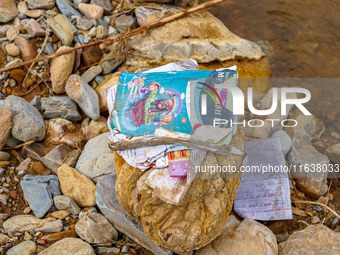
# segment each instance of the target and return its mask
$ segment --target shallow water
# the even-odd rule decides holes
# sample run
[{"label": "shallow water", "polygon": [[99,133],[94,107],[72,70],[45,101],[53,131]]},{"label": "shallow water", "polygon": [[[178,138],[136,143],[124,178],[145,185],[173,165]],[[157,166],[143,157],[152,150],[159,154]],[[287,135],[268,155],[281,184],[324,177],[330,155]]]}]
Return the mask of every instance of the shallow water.
[{"label": "shallow water", "polygon": [[340,1],[335,0],[329,1],[309,0],[305,1],[297,0],[264,0],[260,1],[250,0],[235,0],[225,2],[209,9],[234,33],[243,38],[253,41],[268,41],[265,44],[265,51],[268,55],[274,77],[297,77],[301,78],[312,77],[340,77],[339,69],[340,65]]}]

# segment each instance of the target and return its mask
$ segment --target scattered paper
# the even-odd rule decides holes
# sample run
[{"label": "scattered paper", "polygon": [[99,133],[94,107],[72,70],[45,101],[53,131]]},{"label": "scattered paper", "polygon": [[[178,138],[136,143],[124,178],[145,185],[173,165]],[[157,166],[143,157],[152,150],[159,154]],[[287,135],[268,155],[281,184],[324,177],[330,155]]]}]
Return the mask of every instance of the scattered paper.
[{"label": "scattered paper", "polygon": [[[249,172],[243,172],[241,181],[234,203],[234,210],[241,218],[250,218],[260,220],[277,220],[292,219],[292,215],[290,195],[290,190],[288,173],[282,170],[286,165],[284,157],[282,153],[282,147],[279,138],[271,138],[267,139],[260,139],[248,142],[245,148],[246,156],[243,162],[244,171],[248,168]],[[249,171],[252,167],[253,171]],[[257,170],[265,170],[255,172]]]}]

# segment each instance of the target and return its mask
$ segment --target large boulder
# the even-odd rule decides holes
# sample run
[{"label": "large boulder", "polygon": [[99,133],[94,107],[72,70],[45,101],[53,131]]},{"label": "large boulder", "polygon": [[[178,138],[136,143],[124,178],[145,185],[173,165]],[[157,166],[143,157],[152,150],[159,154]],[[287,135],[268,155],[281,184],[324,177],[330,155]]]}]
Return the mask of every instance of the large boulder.
[{"label": "large boulder", "polygon": [[[241,174],[240,172],[226,174],[217,172],[210,174],[200,172],[193,181],[183,198],[176,204],[171,204],[166,202],[153,194],[153,190],[148,184],[148,177],[153,170],[143,172],[128,165],[121,156],[115,153],[115,162],[117,175],[116,190],[117,198],[124,209],[143,226],[146,234],[149,238],[159,246],[170,249],[177,253],[182,253],[200,248],[212,241],[221,231],[227,219],[232,208],[237,189],[239,185]],[[218,155],[209,152],[203,161],[203,165],[232,165],[238,168],[242,165],[243,155],[239,155],[231,154],[227,156]],[[232,145],[241,151],[244,151],[245,139],[243,132],[239,131],[233,138]]]}]

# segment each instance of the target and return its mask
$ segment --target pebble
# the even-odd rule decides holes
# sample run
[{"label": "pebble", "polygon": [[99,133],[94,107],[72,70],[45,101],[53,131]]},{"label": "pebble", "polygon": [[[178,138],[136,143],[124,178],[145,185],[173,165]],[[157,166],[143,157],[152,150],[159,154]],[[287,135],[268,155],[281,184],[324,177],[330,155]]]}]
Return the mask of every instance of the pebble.
[{"label": "pebble", "polygon": [[19,30],[13,25],[12,24],[6,33],[6,36],[9,41],[13,41],[15,38],[15,37],[19,35]]},{"label": "pebble", "polygon": [[6,194],[0,194],[0,203],[4,204],[2,205],[7,205],[7,199],[8,199]]},{"label": "pebble", "polygon": [[25,12],[25,15],[32,18],[37,19],[41,17],[45,12],[45,10],[29,10]]},{"label": "pebble", "polygon": [[17,7],[20,14],[24,14],[25,12],[29,10],[27,5],[26,2],[19,2]]},{"label": "pebble", "polygon": [[75,27],[67,17],[67,16],[61,14],[57,14],[53,18],[49,18],[47,19],[47,23],[51,28],[53,32],[62,42],[64,46],[70,46],[73,40],[74,34],[78,32],[77,28]]},{"label": "pebble", "polygon": [[14,19],[18,14],[19,13],[15,3],[13,0],[0,0],[0,7],[1,5],[0,14],[0,23],[6,23]]},{"label": "pebble", "polygon": [[107,37],[108,33],[108,29],[102,25],[98,26],[97,25],[96,34],[96,38],[99,39],[103,39]]},{"label": "pebble", "polygon": [[58,8],[61,13],[68,17],[75,16],[81,16],[81,14],[71,6],[68,0],[56,0],[56,3]]},{"label": "pebble", "polygon": [[86,83],[88,83],[93,80],[96,76],[102,72],[102,67],[99,65],[95,66],[90,67],[82,76],[81,76]]},{"label": "pebble", "polygon": [[[13,115],[11,111],[5,108],[0,111],[0,149],[1,151],[4,147],[8,138],[10,135],[13,124],[12,125],[13,119]],[[8,157],[6,153],[4,152],[3,152],[1,157],[4,159]]]},{"label": "pebble", "polygon": [[320,222],[320,218],[317,216],[313,216],[311,220],[312,225],[313,224],[316,224]]},{"label": "pebble", "polygon": [[276,138],[277,136],[280,140],[282,146],[283,154],[286,156],[289,151],[290,150],[292,145],[292,141],[290,137],[286,132],[282,130],[279,130],[272,134],[271,138]]},{"label": "pebble", "polygon": [[107,254],[108,252],[108,254],[112,253],[114,254],[118,254],[120,253],[120,249],[115,247],[97,247],[96,250],[98,254],[103,254],[103,253]]},{"label": "pebble", "polygon": [[14,40],[15,45],[19,47],[20,49],[21,54],[21,58],[25,61],[35,58],[37,54],[37,48],[34,43],[33,43],[25,38],[21,37],[22,36],[17,36]]},{"label": "pebble", "polygon": [[[70,212],[70,214],[75,215],[79,214],[80,210],[80,208],[79,207],[71,197],[66,195],[62,195],[54,197],[54,203],[57,209],[60,210],[66,210]],[[66,217],[67,222],[68,221],[70,217]]]},{"label": "pebble", "polygon": [[44,50],[45,53],[49,55],[55,53],[54,49],[53,48],[52,43],[46,43]]},{"label": "pebble", "polygon": [[125,14],[120,16],[116,19],[115,23],[117,30],[121,33],[126,33],[126,32],[128,28],[133,29],[135,26],[135,21],[133,17],[129,15],[125,15]]},{"label": "pebble", "polygon": [[23,210],[24,215],[25,214],[29,214],[31,212],[31,208],[29,206],[27,207]]},{"label": "pebble", "polygon": [[30,20],[28,24],[26,25],[26,29],[28,33],[34,36],[44,36],[46,35],[46,31],[42,28],[41,27],[39,23],[34,20]]},{"label": "pebble", "polygon": [[102,7],[96,5],[80,3],[78,6],[79,11],[84,14],[85,17],[90,19],[92,18],[97,19],[95,18],[100,18],[100,20],[103,16],[104,11]]},{"label": "pebble", "polygon": [[85,19],[78,17],[77,20],[76,26],[78,29],[85,30],[89,30],[93,25],[93,23]]},{"label": "pebble", "polygon": [[55,5],[55,0],[28,0],[27,2],[29,9],[52,9]]},{"label": "pebble", "polygon": [[31,241],[32,240],[29,240],[22,242],[16,245],[7,251],[7,255],[19,255],[17,254],[24,255],[34,255],[36,251],[36,246],[35,242]]},{"label": "pebble", "polygon": [[0,161],[8,161],[10,159],[11,155],[10,154],[6,152],[0,151]]},{"label": "pebble", "polygon": [[10,239],[7,235],[0,233],[0,246],[5,244],[6,242],[10,240]]},{"label": "pebble", "polygon": [[61,210],[59,211],[54,212],[50,215],[53,217],[58,219],[62,219],[60,220],[67,218],[68,216],[69,214],[70,216],[70,212],[66,210]]},{"label": "pebble", "polygon": [[102,7],[105,13],[107,14],[111,14],[114,9],[113,5],[111,4],[110,0],[91,0],[90,4],[96,5]]},{"label": "pebble", "polygon": [[39,255],[52,255],[56,254],[71,255],[77,254],[88,255],[95,255],[95,254],[90,244],[87,243],[83,241],[79,238],[75,238],[69,237],[61,240],[48,247],[48,248],[39,253]]},{"label": "pebble", "polygon": [[97,83],[99,85],[106,79],[102,76],[98,75],[95,77],[96,84]]},{"label": "pebble", "polygon": [[12,125],[13,125],[11,133],[13,137],[19,140],[24,142],[33,141],[42,141],[45,137],[45,127],[43,119],[41,115],[36,108],[35,108],[24,99],[20,97],[11,95],[5,99],[5,107],[11,111],[13,115]]},{"label": "pebble", "polygon": [[88,116],[92,119],[96,120],[99,119],[100,115],[99,106],[99,99],[97,94],[83,79],[83,78],[76,74],[73,74],[68,80],[66,85],[65,88],[67,94],[70,98],[76,102],[85,113]]},{"label": "pebble", "polygon": [[18,56],[20,55],[20,51],[19,47],[18,47],[14,44],[9,44],[7,45],[6,46],[6,50],[9,55],[14,56]]}]

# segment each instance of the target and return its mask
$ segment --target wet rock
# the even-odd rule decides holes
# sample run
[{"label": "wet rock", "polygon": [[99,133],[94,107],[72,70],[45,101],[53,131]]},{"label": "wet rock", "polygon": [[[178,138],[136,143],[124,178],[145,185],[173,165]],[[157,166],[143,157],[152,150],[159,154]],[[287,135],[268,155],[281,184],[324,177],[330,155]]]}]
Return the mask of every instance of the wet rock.
[{"label": "wet rock", "polygon": [[5,103],[5,107],[11,111],[13,116],[12,125],[13,125],[11,133],[13,137],[19,140],[24,142],[33,141],[42,141],[45,137],[45,129],[44,122],[40,114],[37,109],[20,97],[11,95],[6,98]]},{"label": "wet rock", "polygon": [[107,15],[111,14],[111,13],[114,9],[114,8],[110,1],[108,0],[91,0],[90,4],[95,5],[102,7],[104,9],[104,13],[109,14]]},{"label": "wet rock", "polygon": [[40,10],[36,9],[38,10],[29,10],[25,12],[25,15],[32,18],[37,19],[41,17],[46,11],[44,10]]},{"label": "wet rock", "polygon": [[92,45],[94,46],[84,48],[81,53],[82,58],[83,62],[86,66],[91,65],[101,60],[102,56],[103,56],[102,51],[98,45]]},{"label": "wet rock", "polygon": [[136,242],[153,253],[162,255],[171,254],[171,251],[165,251],[159,247],[154,243],[150,240],[144,232],[142,226],[134,219],[129,215],[126,212],[120,205],[115,193],[116,175],[108,175],[99,178],[96,187],[96,201],[97,205],[100,210],[111,223],[121,232],[127,235]]},{"label": "wet rock", "polygon": [[76,28],[65,15],[59,14],[51,18],[47,19],[47,23],[51,28],[53,32],[62,42],[64,46],[70,46],[72,43],[74,35],[78,30]]},{"label": "wet rock", "polygon": [[[292,148],[288,155],[288,160],[289,164],[293,165],[296,170],[292,171],[292,176],[296,182],[296,186],[303,192],[308,196],[314,199],[318,198],[326,193],[328,188],[327,183],[328,167],[329,163],[330,163],[328,157],[318,152],[311,144],[311,139],[303,130],[299,130],[294,132],[294,136],[292,142]],[[316,167],[314,172],[313,169],[313,164]],[[317,167],[321,171],[316,171]]]},{"label": "wet rock", "polygon": [[[75,53],[73,50],[73,52],[56,57],[52,62],[51,67],[51,73],[52,91],[55,93],[60,94],[65,93],[65,86],[68,80],[72,73],[73,66],[75,58]],[[59,48],[57,52],[59,52],[70,48],[71,47],[64,46],[60,48]]]},{"label": "wet rock", "polygon": [[0,150],[2,150],[3,149],[8,138],[11,132],[12,126],[12,112],[8,109],[5,108],[0,111]]},{"label": "wet rock", "polygon": [[65,218],[70,215],[70,212],[66,210],[60,210],[62,211],[57,211],[52,213],[51,216],[58,219],[62,219],[61,220]]},{"label": "wet rock", "polygon": [[81,118],[76,105],[74,101],[66,96],[63,97],[52,97],[40,98],[38,101],[37,108],[43,112],[43,117],[49,119],[57,118],[61,118],[75,122],[80,120]]},{"label": "wet rock", "polygon": [[102,67],[99,65],[95,66],[90,67],[82,76],[81,76],[86,83],[88,83],[94,79],[95,77],[95,76],[99,75],[102,71]]},{"label": "wet rock", "polygon": [[109,133],[105,133],[91,139],[87,142],[83,151],[81,155],[78,160],[75,168],[81,173],[87,176],[92,179],[93,178],[108,174],[114,174],[115,172],[114,158],[112,152],[108,146],[107,137]]},{"label": "wet rock", "polygon": [[103,112],[108,110],[107,101],[107,96],[106,92],[108,88],[113,86],[114,85],[119,83],[119,74],[115,74],[105,79],[95,90],[98,95],[99,99],[100,108],[100,112]]},{"label": "wet rock", "polygon": [[59,180],[61,189],[63,194],[69,196],[74,199],[74,200],[80,207],[93,206],[96,204],[95,199],[95,192],[96,188],[94,183],[86,176],[80,173],[75,169],[67,165],[63,165],[58,169],[57,173]]},{"label": "wet rock", "polygon": [[117,240],[118,236],[118,232],[103,215],[93,212],[87,215],[81,216],[75,227],[75,229],[80,238],[81,238],[87,242],[93,244],[103,244],[112,242]]},{"label": "wet rock", "polygon": [[55,5],[55,0],[28,0],[27,2],[29,9],[52,9]]},{"label": "wet rock", "polygon": [[87,243],[78,238],[73,238],[69,237],[71,238],[65,238],[55,243],[46,249],[39,253],[39,255],[53,255],[57,254],[70,255],[78,254],[85,255],[95,255],[91,246]]},{"label": "wet rock", "polygon": [[14,40],[15,45],[19,47],[20,49],[21,54],[20,54],[22,59],[25,61],[35,58],[37,54],[37,48],[34,43],[20,36],[17,36]]},{"label": "wet rock", "polygon": [[61,13],[68,17],[75,16],[81,16],[81,14],[71,6],[68,0],[56,0],[56,3],[58,8]]},{"label": "wet rock", "polygon": [[63,224],[61,220],[57,220],[53,218],[39,219],[31,215],[17,215],[19,216],[15,216],[8,219],[4,222],[3,227],[8,234],[12,236],[18,234],[22,234],[26,231],[32,234],[38,232],[59,232],[62,230]]},{"label": "wet rock", "polygon": [[105,58],[106,59],[113,58],[102,63],[101,64],[102,70],[103,68],[102,74],[108,74],[112,72],[114,70],[120,65],[122,64],[124,60],[120,57],[112,58],[116,53],[115,53],[111,51]]},{"label": "wet rock", "polygon": [[340,234],[333,231],[322,224],[312,225],[289,236],[288,240],[279,244],[280,254],[309,254],[313,255],[322,254],[340,254]]},{"label": "wet rock", "polygon": [[51,208],[53,204],[51,192],[48,184],[39,182],[36,180],[25,180],[21,181],[21,186],[23,190],[25,197],[34,213],[37,218],[39,218],[43,217],[50,208]]},{"label": "wet rock", "polygon": [[336,144],[328,148],[325,152],[325,153],[331,161],[335,163],[340,164],[340,143],[338,144]]},{"label": "wet rock", "polygon": [[96,19],[97,18],[101,19],[103,16],[104,11],[102,7],[96,5],[81,3],[78,6],[79,11],[87,18],[91,19],[92,18]]},{"label": "wet rock", "polygon": [[71,215],[75,215],[79,214],[80,210],[79,206],[76,203],[70,196],[64,195],[60,195],[62,196],[58,196],[54,197],[54,203],[58,210],[67,210]]},{"label": "wet rock", "polygon": [[123,14],[116,19],[115,24],[115,25],[117,29],[120,33],[127,33],[125,32],[129,29],[127,28],[133,29],[135,26],[135,21],[133,17],[132,16]]},{"label": "wet rock", "polygon": [[2,23],[6,23],[14,19],[18,14],[19,13],[16,6],[15,2],[12,0],[1,0],[0,3],[0,22]]},{"label": "wet rock", "polygon": [[77,17],[77,21],[76,26],[78,29],[85,30],[89,30],[93,25],[93,23],[92,22],[85,19],[79,17],[78,19]]},{"label": "wet rock", "polygon": [[7,46],[6,44],[6,50],[9,55],[14,56],[18,56],[20,55],[20,51],[19,47],[15,46],[17,45],[12,44],[8,44]]},{"label": "wet rock", "polygon": [[30,34],[34,36],[44,36],[46,35],[46,31],[42,28],[41,27],[39,23],[34,20],[31,20],[27,23],[26,28],[27,31],[29,35]]},{"label": "wet rock", "polygon": [[25,241],[16,245],[7,251],[6,255],[34,255],[36,251],[36,246],[35,242],[28,240],[29,241]]},{"label": "wet rock", "polygon": [[73,74],[68,80],[66,85],[65,88],[67,94],[70,98],[76,102],[85,113],[88,116],[92,119],[96,120],[99,119],[100,115],[99,104],[99,100],[98,96],[94,90],[83,80],[83,78],[76,74]]},{"label": "wet rock", "polygon": [[270,229],[254,220],[249,218],[245,219],[240,223],[234,216],[230,216],[227,221],[220,235],[215,238],[212,242],[203,248],[195,252],[196,255],[212,255],[243,254],[273,255],[278,255],[278,248],[276,240],[276,237]]},{"label": "wet rock", "polygon": [[97,121],[93,120],[89,121],[91,120],[88,118],[84,119],[84,120],[81,125],[82,132],[86,138],[87,139],[91,139],[99,135],[104,133],[109,132],[108,125],[107,127],[107,122],[106,118],[101,116]]},{"label": "wet rock", "polygon": [[[195,59],[200,63],[208,63],[214,61],[225,61],[237,59],[258,60],[265,56],[260,47],[254,43],[239,37],[234,34],[225,27],[222,22],[205,10],[201,10],[191,15],[166,24],[161,27],[151,30],[147,34],[134,36],[129,43],[130,48],[139,52],[135,55],[131,54],[130,58],[128,58],[127,64],[132,65],[147,66],[153,63],[160,63],[163,61],[178,61],[190,58]],[[138,57],[139,54],[144,57]]]},{"label": "wet rock", "polygon": [[44,141],[44,145],[48,147],[49,146],[64,144],[68,146],[68,147],[72,149],[76,149],[82,147],[83,141],[84,143],[84,138],[79,128],[79,124],[74,125],[71,121],[65,119],[57,118],[55,119],[50,119],[49,121],[45,121],[45,126],[47,131],[46,135],[46,139]]}]

